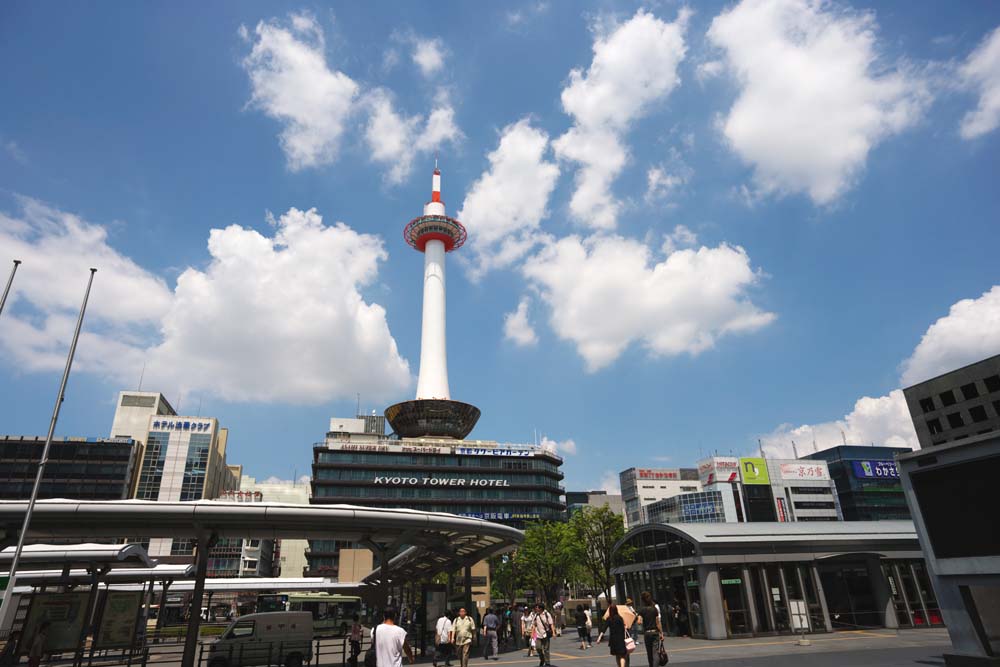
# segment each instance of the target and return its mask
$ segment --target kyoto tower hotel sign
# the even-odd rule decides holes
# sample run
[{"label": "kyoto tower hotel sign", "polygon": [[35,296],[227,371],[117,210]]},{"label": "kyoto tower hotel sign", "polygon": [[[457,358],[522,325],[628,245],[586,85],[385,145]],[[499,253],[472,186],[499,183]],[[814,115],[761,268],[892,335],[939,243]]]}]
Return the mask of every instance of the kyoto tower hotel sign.
[{"label": "kyoto tower hotel sign", "polygon": [[473,428],[480,417],[480,410],[473,405],[451,400],[447,371],[446,326],[445,255],[463,246],[466,239],[466,230],[459,221],[446,215],[445,206],[441,199],[441,172],[436,166],[433,175],[432,198],[424,207],[423,215],[412,220],[406,225],[403,235],[409,245],[424,254],[424,273],[420,368],[415,400],[399,403],[386,408],[385,415],[396,434],[402,437],[445,437],[464,439]]}]

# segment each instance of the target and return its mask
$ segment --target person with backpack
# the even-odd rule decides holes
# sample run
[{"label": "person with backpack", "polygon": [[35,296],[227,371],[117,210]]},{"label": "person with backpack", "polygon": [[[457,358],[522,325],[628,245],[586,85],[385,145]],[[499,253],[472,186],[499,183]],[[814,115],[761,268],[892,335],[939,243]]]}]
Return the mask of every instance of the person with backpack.
[{"label": "person with backpack", "polygon": [[537,602],[534,607],[534,611],[529,618],[528,625],[535,642],[535,646],[539,659],[539,667],[546,667],[551,665],[550,640],[554,632],[554,620],[552,616],[545,608],[543,603]]},{"label": "person with backpack", "polygon": [[461,667],[468,667],[469,663],[469,658],[476,627],[475,623],[464,607],[459,609],[459,616],[452,622],[451,639],[452,646],[454,645],[459,657]]}]

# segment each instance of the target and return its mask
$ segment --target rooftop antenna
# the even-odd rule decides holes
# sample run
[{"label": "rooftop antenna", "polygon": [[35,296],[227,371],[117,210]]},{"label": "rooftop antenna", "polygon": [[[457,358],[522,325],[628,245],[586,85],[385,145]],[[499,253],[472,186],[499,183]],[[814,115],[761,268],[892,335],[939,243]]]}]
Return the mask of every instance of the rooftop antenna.
[{"label": "rooftop antenna", "polygon": [[144,377],[144,372],[146,367],[146,363],[144,360],[143,364],[139,379],[137,391],[141,392],[142,388],[142,385]]},{"label": "rooftop antenna", "polygon": [[437,150],[435,150],[434,158],[435,160],[435,170],[439,169],[438,168],[438,159],[439,155]]},{"label": "rooftop antenna", "polygon": [[13,266],[6,287],[0,300],[0,312],[1,314],[8,297],[15,274],[22,260],[13,259]]},{"label": "rooftop antenna", "polygon": [[795,443],[793,439],[791,442],[794,456],[797,460],[799,457],[797,450],[796,443]]},{"label": "rooftop antenna", "polygon": [[356,410],[355,414],[357,415],[361,415],[360,410],[360,392],[358,392],[357,395],[357,399]]},{"label": "rooftop antenna", "polygon": [[840,431],[842,438],[842,442],[845,447],[847,444],[846,440],[846,436],[842,428]]},{"label": "rooftop antenna", "polygon": [[758,438],[758,450],[759,456],[760,458],[764,458],[762,443],[760,438]]},{"label": "rooftop antenna", "polygon": [[202,399],[200,396],[198,405],[197,414],[196,416],[200,417],[201,410],[202,404]]},{"label": "rooftop antenna", "polygon": [[814,453],[818,452],[818,449],[815,436],[815,430],[811,428],[813,449],[814,449]]}]

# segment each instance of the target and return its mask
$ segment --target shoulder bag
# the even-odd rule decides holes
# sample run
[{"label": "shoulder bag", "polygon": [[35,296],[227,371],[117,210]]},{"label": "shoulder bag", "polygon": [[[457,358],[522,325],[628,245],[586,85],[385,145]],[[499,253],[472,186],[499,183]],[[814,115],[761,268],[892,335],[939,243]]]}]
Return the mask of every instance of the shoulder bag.
[{"label": "shoulder bag", "polygon": [[636,647],[636,642],[626,628],[625,633],[625,640],[624,644],[627,653],[630,654],[635,651]]}]

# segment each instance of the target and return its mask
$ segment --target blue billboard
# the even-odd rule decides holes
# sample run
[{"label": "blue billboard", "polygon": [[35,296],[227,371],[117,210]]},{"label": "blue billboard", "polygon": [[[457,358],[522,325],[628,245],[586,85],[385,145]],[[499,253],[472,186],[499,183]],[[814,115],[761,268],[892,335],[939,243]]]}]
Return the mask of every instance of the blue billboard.
[{"label": "blue billboard", "polygon": [[861,479],[876,478],[895,479],[899,479],[899,473],[894,461],[888,460],[866,460],[864,461],[852,461],[852,465],[855,477]]}]

